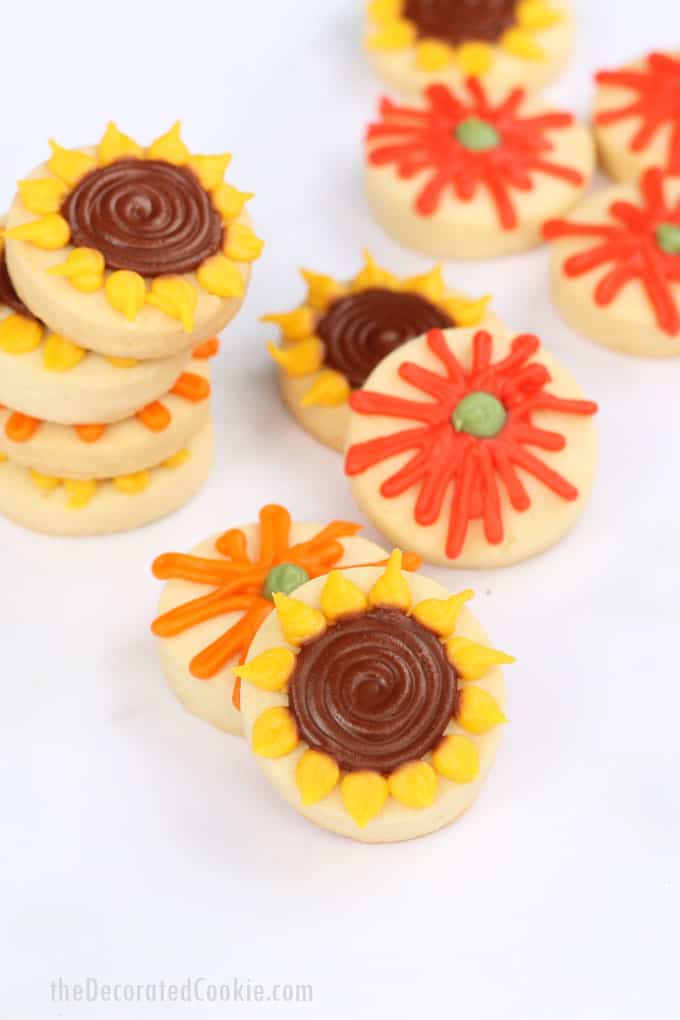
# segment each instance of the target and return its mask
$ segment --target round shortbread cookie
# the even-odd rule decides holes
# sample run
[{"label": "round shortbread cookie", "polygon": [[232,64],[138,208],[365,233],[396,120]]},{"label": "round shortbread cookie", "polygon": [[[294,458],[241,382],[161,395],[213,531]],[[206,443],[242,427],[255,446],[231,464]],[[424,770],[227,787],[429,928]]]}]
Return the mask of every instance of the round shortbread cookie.
[{"label": "round shortbread cookie", "polygon": [[[186,710],[222,730],[235,735],[242,735],[241,713],[235,702],[234,693],[235,679],[231,669],[238,662],[239,654],[234,654],[210,677],[200,678],[191,673],[191,662],[203,651],[243,621],[244,609],[225,612],[212,619],[205,620],[177,634],[157,638],[157,647],[163,669],[170,686]],[[174,578],[164,586],[159,605],[159,616],[164,615],[214,591],[214,586]],[[387,554],[380,546],[361,537],[350,535],[339,539],[344,551],[337,564],[342,566],[384,560]],[[289,543],[293,545],[308,541],[322,530],[322,526],[292,522]],[[260,545],[260,525],[250,524],[239,529],[245,536],[247,555],[256,562]],[[223,561],[215,545],[220,536],[216,535],[192,548],[190,556]]]},{"label": "round shortbread cookie", "polygon": [[0,464],[0,514],[31,530],[54,536],[79,537],[116,533],[144,526],[177,510],[193,497],[209,476],[213,461],[213,442],[212,425],[208,424],[188,446],[188,460],[179,464],[180,458],[174,458],[176,465],[162,465],[149,471],[146,487],[140,488],[143,483],[139,476],[112,481],[93,483],[95,488],[87,504],[75,507],[73,501],[79,502],[83,497],[85,482],[67,482],[48,490],[41,488],[32,477],[30,471],[7,460]]},{"label": "round shortbread cookie", "polygon": [[596,464],[595,404],[583,401],[581,390],[569,372],[532,335],[512,336],[472,330],[435,331],[404,346],[379,364],[363,390],[353,395],[346,468],[357,503],[380,532],[396,545],[407,544],[427,562],[448,566],[494,568],[526,560],[555,544],[575,523],[590,496]]},{"label": "round shortbread cookie", "polygon": [[[571,4],[563,0],[532,0],[515,4],[514,16],[502,32],[488,42],[488,3],[466,4],[463,8],[453,0],[448,3],[440,2],[436,8],[438,21],[426,23],[419,32],[417,18],[419,9],[432,18],[434,5],[414,0],[367,0],[367,24],[365,48],[374,71],[387,85],[408,98],[416,98],[431,84],[440,83],[455,89],[459,87],[467,74],[477,74],[492,97],[501,97],[508,89],[519,86],[534,91],[542,89],[559,75],[567,63],[573,47],[574,22]],[[449,14],[450,33],[444,19]],[[461,14],[464,18],[465,29],[461,29]],[[448,42],[452,31],[454,44]]]},{"label": "round shortbread cookie", "polygon": [[440,258],[490,258],[528,250],[542,243],[541,228],[547,218],[564,215],[577,203],[587,187],[594,171],[594,149],[590,132],[569,113],[553,110],[538,98],[516,91],[495,104],[488,100],[479,81],[470,79],[464,89],[454,94],[442,86],[434,86],[408,109],[384,99],[378,120],[369,127],[366,144],[365,185],[369,208],[380,225],[401,244]]},{"label": "round shortbread cookie", "polygon": [[630,355],[653,358],[680,357],[680,178],[665,178],[659,169],[649,169],[638,185],[618,186],[600,190],[583,201],[566,220],[552,221],[545,224],[545,236],[554,242],[552,256],[552,297],[561,315],[574,330],[593,341]]},{"label": "round shortbread cookie", "polygon": [[636,182],[643,172],[652,167],[661,167],[673,174],[680,174],[680,55],[654,52],[617,70],[599,72],[596,76],[598,87],[595,95],[593,119],[597,149],[603,168],[615,182]]},{"label": "round shortbread cookie", "polygon": [[161,400],[147,406],[136,415],[102,428],[101,435],[99,426],[80,428],[41,421],[30,438],[19,441],[12,437],[11,421],[15,416],[7,409],[0,409],[0,449],[16,464],[31,468],[40,473],[61,478],[86,479],[104,479],[136,473],[159,464],[184,449],[208,422],[210,415],[209,385],[210,370],[206,362],[194,361],[189,365],[192,377],[208,384],[201,399],[188,399],[172,392],[164,394]]},{"label": "round shortbread cookie", "polygon": [[[444,588],[419,573],[396,580],[397,600],[406,597],[412,605],[411,616],[393,607],[387,573],[373,567],[343,570],[338,578],[312,580],[294,593],[295,606],[287,603],[266,619],[252,643],[243,675],[242,708],[245,735],[268,779],[295,810],[322,828],[367,843],[395,842],[425,835],[453,822],[472,804],[492,766],[500,741],[505,695],[504,674],[496,663],[513,660],[490,649],[487,634],[463,604],[473,594],[467,591],[452,599]],[[288,685],[281,690],[265,656],[280,648],[296,664],[279,677]],[[318,627],[328,620],[323,650],[315,651]],[[344,600],[348,615],[329,615]],[[311,632],[299,652],[299,630]],[[445,733],[450,746],[444,755],[440,741]],[[361,598],[378,607],[366,613]],[[284,715],[271,725],[266,714]],[[291,644],[291,628],[298,632]]]}]

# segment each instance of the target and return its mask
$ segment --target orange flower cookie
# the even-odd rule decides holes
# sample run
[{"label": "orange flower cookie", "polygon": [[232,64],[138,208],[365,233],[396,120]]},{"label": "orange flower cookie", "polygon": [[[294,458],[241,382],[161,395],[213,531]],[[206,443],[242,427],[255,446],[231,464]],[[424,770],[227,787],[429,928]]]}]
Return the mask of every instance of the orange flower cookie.
[{"label": "orange flower cookie", "polygon": [[402,94],[415,98],[430,84],[441,83],[456,89],[467,74],[478,77],[492,95],[497,95],[517,85],[533,90],[541,89],[561,72],[571,53],[574,27],[571,4],[565,0],[366,0],[367,20],[365,46],[374,70],[383,81]]},{"label": "orange flower cookie", "polygon": [[401,552],[393,552],[386,569],[366,567],[338,570],[304,584],[293,596],[275,595],[276,611],[266,619],[255,636],[245,663],[233,671],[242,681],[241,705],[246,737],[268,778],[295,809],[323,828],[364,842],[397,842],[430,833],[452,822],[473,803],[494,761],[505,716],[505,689],[501,665],[515,660],[492,647],[485,632],[464,605],[474,594],[467,590],[453,595],[428,578],[403,573]]},{"label": "orange flower cookie", "polygon": [[[245,661],[253,636],[274,607],[275,592],[287,595],[311,578],[319,577],[335,567],[384,561],[385,550],[356,534],[362,526],[337,520],[326,526],[294,522],[285,508],[272,504],[261,509],[258,523],[231,529],[196,546],[189,555],[169,554],[160,556],[153,565],[154,576],[167,582],[160,600],[160,614],[151,627],[157,638],[160,658],[170,685],[187,710],[225,731],[238,735],[242,732],[240,705],[240,681],[233,675],[232,667]],[[420,559],[410,556],[407,564],[416,570]]]},{"label": "orange flower cookie", "polygon": [[51,158],[22,182],[9,214],[6,235],[7,260],[11,278],[22,301],[55,331],[106,356],[143,358],[169,358],[219,332],[236,315],[245,295],[252,262],[259,257],[263,244],[251,229],[243,207],[251,196],[224,181],[230,155],[193,155],[181,139],[179,123],[145,149],[110,122],[97,147],[67,150],[53,141]]},{"label": "orange flower cookie", "polygon": [[471,299],[449,288],[439,266],[421,275],[402,279],[377,264],[367,251],[363,270],[348,283],[306,270],[301,270],[308,287],[306,301],[289,313],[268,315],[262,320],[280,326],[282,337],[280,346],[269,344],[270,354],[278,366],[281,390],[287,406],[305,430],[326,445],[340,451],[344,450],[349,414],[348,400],[352,392],[361,387],[380,360],[403,343],[431,329],[478,325],[497,326],[499,321],[488,311],[489,296]]}]

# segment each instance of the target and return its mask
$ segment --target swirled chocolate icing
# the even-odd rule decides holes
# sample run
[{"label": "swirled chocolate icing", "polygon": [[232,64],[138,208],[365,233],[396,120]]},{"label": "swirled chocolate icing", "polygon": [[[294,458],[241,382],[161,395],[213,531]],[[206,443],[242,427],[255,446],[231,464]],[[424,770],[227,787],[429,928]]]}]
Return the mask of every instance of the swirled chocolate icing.
[{"label": "swirled chocolate icing", "polygon": [[514,25],[517,0],[405,0],[403,16],[414,23],[419,38],[433,38],[457,46],[466,41],[479,40],[490,42],[497,42],[505,30]]},{"label": "swirled chocolate icing", "polygon": [[220,249],[223,233],[222,219],[195,174],[189,169],[159,160],[123,159],[91,171],[80,180],[65,199],[61,211],[71,227],[73,245],[95,248],[104,256],[108,268],[112,270],[131,270],[146,276],[191,272]]},{"label": "swirled chocolate icing", "polygon": [[325,343],[325,365],[344,374],[353,388],[361,387],[376,365],[393,350],[409,340],[422,335],[432,329],[453,327],[455,323],[445,312],[417,293],[408,291],[397,292],[382,288],[373,288],[336,300],[316,325],[316,335]]},{"label": "swirled chocolate icing", "polygon": [[297,724],[301,738],[312,748],[333,756],[343,770],[369,769],[388,774],[403,763],[419,759],[437,745],[454,715],[457,697],[457,675],[436,635],[398,609],[380,608],[339,621],[318,638],[301,647],[289,685],[289,706]]},{"label": "swirled chocolate icing", "polygon": [[21,300],[17,294],[8,272],[4,249],[0,251],[0,304],[8,307],[18,314],[31,319],[35,319],[35,317]]}]

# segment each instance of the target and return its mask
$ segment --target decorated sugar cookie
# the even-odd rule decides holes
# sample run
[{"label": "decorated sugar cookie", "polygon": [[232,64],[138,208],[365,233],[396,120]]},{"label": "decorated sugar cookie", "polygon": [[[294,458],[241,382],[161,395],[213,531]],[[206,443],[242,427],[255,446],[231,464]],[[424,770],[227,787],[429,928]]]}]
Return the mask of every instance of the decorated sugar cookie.
[{"label": "decorated sugar cookie", "polygon": [[573,40],[573,18],[570,4],[562,0],[367,0],[367,26],[365,45],[375,71],[391,88],[411,97],[417,96],[429,85],[439,82],[456,89],[467,74],[479,77],[491,95],[500,95],[509,88],[519,85],[532,90],[542,88],[562,70],[570,54]]},{"label": "decorated sugar cookie", "polygon": [[474,594],[469,590],[453,595],[426,577],[401,572],[401,552],[393,552],[386,570],[373,568],[338,569],[299,588],[293,596],[275,595],[276,612],[267,618],[253,640],[246,663],[234,671],[242,681],[241,705],[246,737],[269,779],[294,808],[319,826],[354,839],[372,843],[400,841],[429,833],[453,821],[472,804],[493,763],[505,717],[505,690],[501,665],[515,660],[492,647],[486,634],[464,605]]},{"label": "decorated sugar cookie", "polygon": [[[240,681],[233,676],[231,667],[245,660],[253,635],[273,608],[273,592],[289,593],[308,580],[324,574],[333,567],[384,561],[386,554],[382,548],[357,535],[362,526],[337,520],[325,526],[295,522],[282,506],[268,505],[260,510],[259,523],[231,529],[199,544],[190,554],[165,554],[156,559],[153,570],[156,577],[167,582],[160,600],[160,616],[152,623],[163,667],[171,687],[187,710],[229,733],[240,734],[242,730],[240,710]],[[420,560],[410,555],[406,564],[416,570]]]},{"label": "decorated sugar cookie", "polygon": [[608,175],[618,182],[635,182],[646,169],[657,166],[673,174],[680,174],[680,55],[653,52],[643,59],[617,70],[600,71],[596,76],[597,85],[594,113],[595,135],[601,161]]},{"label": "decorated sugar cookie", "polygon": [[408,107],[383,98],[379,120],[369,126],[366,141],[366,188],[370,210],[384,229],[403,245],[443,258],[488,258],[531,249],[541,243],[541,227],[545,219],[566,213],[579,199],[591,178],[595,162],[590,132],[568,112],[556,111],[517,88],[495,101],[489,98],[481,81],[470,77],[455,93],[442,85],[429,86],[424,96]]},{"label": "decorated sugar cookie", "polygon": [[108,479],[62,479],[20,466],[0,453],[0,514],[28,529],[54,536],[75,537],[109,534],[137,528],[174,512],[190,500],[210,475],[213,459],[213,441],[212,424],[207,424],[184,448],[151,469]]},{"label": "decorated sugar cookie", "polygon": [[259,257],[263,245],[251,229],[243,207],[251,196],[224,181],[230,155],[193,156],[182,140],[178,123],[145,150],[110,122],[98,147],[68,150],[52,141],[52,157],[21,182],[9,215],[6,242],[8,267],[15,289],[27,306],[55,331],[92,350],[117,357],[152,358],[170,357],[220,331],[237,313],[245,294],[252,262]]},{"label": "decorated sugar cookie", "polygon": [[680,356],[680,177],[666,177],[658,168],[646,171],[638,185],[620,186],[604,189],[588,197],[567,219],[551,221],[545,225],[545,237],[554,242],[552,260],[552,292],[555,303],[567,322],[580,333],[599,343],[633,355],[662,358]]},{"label": "decorated sugar cookie", "polygon": [[280,386],[286,403],[303,428],[322,442],[339,451],[344,449],[349,414],[348,399],[352,391],[360,387],[381,359],[401,344],[433,328],[496,324],[497,320],[487,310],[489,297],[470,299],[448,287],[439,266],[419,276],[401,279],[376,264],[370,254],[366,252],[364,269],[349,282],[302,270],[309,291],[305,303],[289,313],[265,316],[264,321],[279,325],[282,335],[281,346],[269,345],[270,354],[279,367]]},{"label": "decorated sugar cookie", "polygon": [[385,359],[368,379],[364,389],[352,395],[346,469],[354,496],[363,512],[392,543],[408,543],[429,563],[463,567],[500,567],[524,560],[549,548],[569,530],[583,510],[593,484],[596,457],[595,404],[585,400],[572,377],[534,336],[463,329],[434,331],[403,346]]}]

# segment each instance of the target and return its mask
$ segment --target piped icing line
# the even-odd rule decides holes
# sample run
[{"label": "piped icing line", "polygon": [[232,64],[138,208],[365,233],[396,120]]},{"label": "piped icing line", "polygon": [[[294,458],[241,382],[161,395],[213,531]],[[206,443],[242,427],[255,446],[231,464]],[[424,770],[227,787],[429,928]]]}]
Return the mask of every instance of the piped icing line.
[{"label": "piped icing line", "polygon": [[65,250],[66,258],[47,271],[63,278],[84,295],[103,291],[111,308],[132,322],[147,305],[180,322],[187,333],[193,331],[198,289],[223,299],[243,297],[246,283],[239,265],[259,259],[264,244],[246,223],[238,221],[251,194],[239,191],[223,180],[231,155],[193,155],[182,140],[179,122],[145,149],[110,122],[95,150],[65,149],[53,141],[46,175],[19,181],[19,197],[24,208],[38,218],[8,229],[5,236],[51,251]]},{"label": "piped icing line", "polygon": [[[238,679],[265,691],[280,692],[286,703],[267,708],[254,721],[251,738],[254,754],[267,759],[282,759],[296,752],[295,781],[302,805],[317,804],[339,786],[344,808],[361,829],[378,816],[390,798],[411,810],[429,808],[440,796],[442,779],[458,783],[474,782],[481,770],[475,739],[507,721],[500,705],[491,694],[475,684],[496,666],[515,662],[511,656],[456,634],[458,616],[473,593],[468,590],[446,599],[428,599],[413,606],[409,579],[402,573],[403,553],[394,549],[384,572],[367,592],[342,571],[332,570],[323,584],[319,610],[292,596],[275,596],[276,611],[286,646],[270,648],[233,671]],[[371,662],[371,684],[365,682],[367,661]]]},{"label": "piped icing line", "polygon": [[379,108],[380,120],[371,124],[367,130],[368,162],[373,167],[392,167],[399,177],[407,180],[426,174],[427,179],[418,193],[414,205],[416,213],[423,217],[434,217],[448,193],[460,202],[472,201],[480,188],[487,192],[495,208],[499,225],[505,231],[512,231],[520,225],[512,193],[531,191],[535,186],[535,175],[544,175],[578,188],[585,183],[584,175],[574,168],[552,161],[549,155],[554,147],[550,134],[572,127],[574,119],[570,113],[555,111],[524,117],[520,112],[526,93],[522,88],[512,89],[503,100],[493,104],[479,79],[468,78],[465,83],[466,97],[456,95],[444,85],[432,85],[425,90],[425,108],[403,106],[383,97]]},{"label": "piped icing line", "polygon": [[347,402],[352,391],[361,386],[379,361],[398,346],[434,328],[478,325],[485,316],[490,298],[468,299],[448,289],[440,264],[420,275],[402,279],[378,265],[367,250],[363,269],[348,283],[308,270],[300,271],[307,285],[306,302],[288,313],[265,315],[261,321],[277,325],[281,332],[281,345],[268,344],[269,355],[285,374],[292,378],[310,377],[310,385],[303,398],[303,406],[333,407]]},{"label": "piped icing line", "polygon": [[531,360],[541,347],[537,337],[524,334],[514,338],[509,356],[493,362],[493,338],[483,329],[474,334],[471,371],[465,371],[441,330],[429,333],[426,345],[442,367],[439,373],[407,361],[400,365],[398,376],[427,398],[424,402],[363,390],[353,394],[349,406],[358,414],[413,421],[413,427],[351,446],[346,455],[345,473],[352,478],[399,454],[412,453],[408,462],[384,481],[379,492],[388,500],[413,490],[418,492],[413,513],[416,524],[429,527],[441,518],[447,494],[453,493],[445,551],[448,558],[455,559],[462,554],[471,521],[481,520],[486,541],[495,546],[503,542],[505,533],[500,492],[504,488],[514,509],[522,513],[532,504],[519,472],[526,472],[562,499],[573,502],[579,496],[578,490],[530,449],[560,451],[567,445],[563,434],[538,427],[532,421],[533,412],[548,410],[567,415],[590,416],[598,411],[596,403],[559,398],[545,389],[552,379],[546,366]]},{"label": "piped icing line", "polygon": [[643,174],[639,187],[639,202],[617,199],[609,205],[609,222],[581,222],[576,219],[557,219],[548,221],[544,227],[544,237],[549,241],[584,238],[584,249],[567,257],[562,265],[566,277],[575,278],[606,268],[606,272],[598,278],[593,291],[593,301],[601,307],[608,307],[635,280],[641,284],[652,308],[658,327],[671,337],[680,336],[680,309],[678,303],[678,289],[675,285],[680,284],[680,198],[672,205],[666,198],[664,188],[665,179],[663,171],[654,167]]}]

